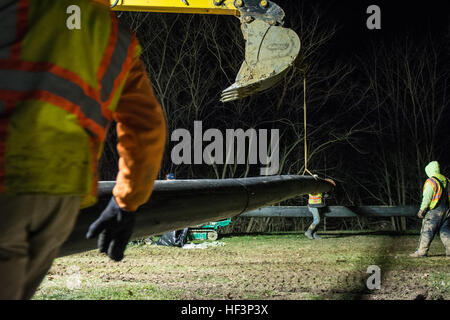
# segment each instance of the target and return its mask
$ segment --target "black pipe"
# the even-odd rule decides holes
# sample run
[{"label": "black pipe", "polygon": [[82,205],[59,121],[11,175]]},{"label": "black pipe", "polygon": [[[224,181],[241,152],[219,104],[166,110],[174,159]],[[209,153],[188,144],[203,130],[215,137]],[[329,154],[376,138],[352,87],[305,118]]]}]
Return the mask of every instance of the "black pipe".
[{"label": "black pipe", "polygon": [[[193,226],[207,222],[220,220],[239,215],[245,212],[276,203],[301,195],[316,192],[330,192],[334,185],[322,179],[316,179],[310,176],[282,175],[284,176],[270,176],[247,178],[156,181],[150,200],[139,208],[132,239],[136,239],[152,235]],[[96,248],[96,240],[86,240],[85,235],[90,224],[96,220],[110,199],[115,182],[105,181],[99,183],[98,197],[99,201],[95,206],[82,210],[79,215],[74,230],[60,251],[60,256],[76,253]]]},{"label": "black pipe", "polygon": [[[356,217],[381,218],[392,217],[415,217],[420,207],[416,206],[410,205],[408,206],[329,206],[323,209],[323,217],[337,218]],[[311,213],[306,206],[269,206],[246,212],[240,216],[245,217],[296,217],[294,218],[303,217],[312,217]]]}]

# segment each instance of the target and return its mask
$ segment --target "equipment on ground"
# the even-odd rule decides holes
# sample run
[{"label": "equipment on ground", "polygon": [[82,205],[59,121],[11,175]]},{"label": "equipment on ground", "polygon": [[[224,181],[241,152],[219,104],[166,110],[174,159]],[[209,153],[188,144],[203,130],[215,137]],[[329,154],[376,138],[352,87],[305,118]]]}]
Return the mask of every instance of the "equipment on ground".
[{"label": "equipment on ground", "polygon": [[231,217],[217,222],[210,222],[204,225],[199,225],[195,227],[189,228],[188,236],[189,240],[210,240],[214,241],[218,239],[219,233],[220,228],[223,228],[231,223]]},{"label": "equipment on ground", "polygon": [[183,246],[188,240],[188,235],[189,229],[187,228],[183,228],[185,229],[171,231],[167,232],[162,235],[161,236],[155,244],[157,245],[164,246],[170,246],[183,247]]},{"label": "equipment on ground", "polygon": [[293,30],[283,27],[285,13],[278,5],[268,0],[155,0],[151,1],[145,0],[111,0],[111,6],[113,10],[122,11],[136,11],[182,13],[201,14],[232,15],[239,17],[241,24],[241,30],[246,41],[245,48],[245,59],[238,73],[234,84],[222,91],[221,102],[227,102],[246,97],[261,92],[274,86],[283,78],[293,65],[299,53],[301,44],[298,36]]}]

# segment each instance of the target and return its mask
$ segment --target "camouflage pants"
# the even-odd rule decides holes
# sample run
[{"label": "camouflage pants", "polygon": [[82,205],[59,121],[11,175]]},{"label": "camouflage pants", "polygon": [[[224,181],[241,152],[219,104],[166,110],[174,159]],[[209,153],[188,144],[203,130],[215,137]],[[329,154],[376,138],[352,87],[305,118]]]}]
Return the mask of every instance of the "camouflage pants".
[{"label": "camouflage pants", "polygon": [[446,250],[446,255],[450,255],[450,220],[448,211],[437,209],[435,209],[428,212],[423,219],[420,239],[419,246],[417,250],[419,254],[423,255],[427,254],[432,241],[435,235],[439,233],[442,242]]}]

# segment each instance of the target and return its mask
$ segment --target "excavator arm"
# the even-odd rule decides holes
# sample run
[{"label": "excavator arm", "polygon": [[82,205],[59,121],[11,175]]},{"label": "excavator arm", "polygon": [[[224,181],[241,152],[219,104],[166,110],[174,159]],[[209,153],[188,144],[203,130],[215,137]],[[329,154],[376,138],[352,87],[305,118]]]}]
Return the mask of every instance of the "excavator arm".
[{"label": "excavator arm", "polygon": [[220,1],[208,0],[111,0],[111,6],[113,10],[122,11],[154,12],[177,13],[202,14],[232,15],[239,16],[240,12],[236,7],[233,0]]},{"label": "excavator arm", "polygon": [[221,102],[227,102],[243,98],[268,89],[272,87],[282,79],[293,65],[300,51],[300,40],[298,36],[293,30],[283,27],[285,12],[274,2],[267,0],[111,0],[111,9],[119,11],[135,11],[204,14],[229,15],[238,17],[241,23],[241,30],[246,41],[245,48],[245,57],[234,83],[223,91],[221,97]]}]

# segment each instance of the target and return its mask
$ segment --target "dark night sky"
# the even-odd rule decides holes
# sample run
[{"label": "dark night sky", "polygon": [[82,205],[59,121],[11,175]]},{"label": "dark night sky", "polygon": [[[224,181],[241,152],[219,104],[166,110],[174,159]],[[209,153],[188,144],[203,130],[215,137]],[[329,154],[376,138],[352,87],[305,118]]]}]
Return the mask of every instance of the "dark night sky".
[{"label": "dark night sky", "polygon": [[[419,2],[400,0],[373,0],[369,1],[365,0],[341,0],[337,1],[329,0],[307,0],[306,3],[317,3],[328,8],[325,18],[331,22],[336,22],[340,28],[335,41],[340,53],[345,54],[359,52],[363,51],[370,42],[375,41],[394,41],[395,38],[408,36],[418,39],[425,36],[429,29],[435,37],[443,37],[449,34],[450,30],[450,1],[423,1]],[[366,21],[369,16],[366,12],[368,6],[373,4],[378,5],[381,10],[381,30],[369,30],[366,26]],[[292,6],[294,1],[290,0],[278,0],[274,1],[281,6],[285,11],[287,16],[289,16],[289,7]]]}]

